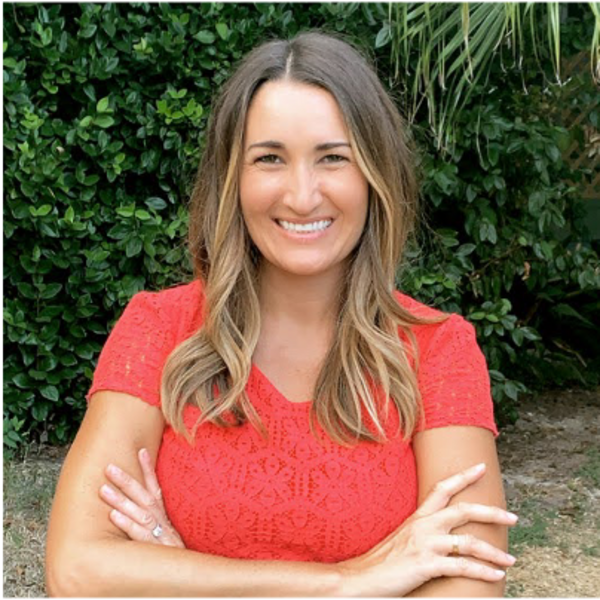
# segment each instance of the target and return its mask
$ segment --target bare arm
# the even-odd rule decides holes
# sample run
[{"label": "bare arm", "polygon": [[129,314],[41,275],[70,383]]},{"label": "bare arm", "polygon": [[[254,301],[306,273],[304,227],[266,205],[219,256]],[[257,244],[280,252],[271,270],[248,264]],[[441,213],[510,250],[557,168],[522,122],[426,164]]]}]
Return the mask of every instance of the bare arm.
[{"label": "bare arm", "polygon": [[[487,468],[484,477],[455,496],[449,504],[453,505],[462,502],[476,503],[499,507],[504,509],[506,505],[494,438],[491,432],[483,428],[454,426],[428,430],[415,435],[413,445],[417,465],[419,489],[419,505],[430,492],[437,482],[475,462],[486,462]],[[504,593],[505,580],[493,582],[457,577],[440,577],[426,583],[408,595],[416,597],[502,597]],[[490,543],[494,546],[506,550],[508,545],[507,538],[507,527],[503,525],[472,522],[453,530],[454,534],[475,536]],[[483,564],[492,565],[483,561],[477,561]],[[468,557],[472,562],[478,559]]]},{"label": "bare arm", "polygon": [[188,550],[132,541],[109,521],[109,507],[99,498],[98,489],[105,483],[104,472],[106,465],[112,462],[138,479],[142,479],[136,452],[144,446],[155,459],[165,425],[160,410],[130,395],[113,392],[97,392],[93,397],[79,432],[64,464],[53,505],[47,540],[46,570],[47,590],[51,596],[319,596],[335,595],[340,578],[333,565],[299,562],[238,560],[198,553]]}]

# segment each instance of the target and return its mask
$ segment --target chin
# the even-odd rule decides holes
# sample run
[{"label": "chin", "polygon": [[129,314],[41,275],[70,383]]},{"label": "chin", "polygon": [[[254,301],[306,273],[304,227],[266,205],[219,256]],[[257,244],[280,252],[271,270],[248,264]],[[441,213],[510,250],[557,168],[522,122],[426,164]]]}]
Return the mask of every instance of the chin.
[{"label": "chin", "polygon": [[317,264],[295,263],[289,264],[278,264],[277,267],[286,274],[300,276],[315,276],[324,274],[331,270],[332,265],[325,264]]}]

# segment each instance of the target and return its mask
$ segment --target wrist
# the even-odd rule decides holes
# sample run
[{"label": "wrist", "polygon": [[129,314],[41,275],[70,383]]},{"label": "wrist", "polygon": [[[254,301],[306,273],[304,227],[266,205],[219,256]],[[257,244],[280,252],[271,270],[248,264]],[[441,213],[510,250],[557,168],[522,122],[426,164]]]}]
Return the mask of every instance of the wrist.
[{"label": "wrist", "polygon": [[359,597],[364,595],[361,590],[361,580],[360,575],[355,568],[351,565],[350,561],[345,561],[332,565],[334,569],[334,577],[335,585],[332,596],[337,597]]}]

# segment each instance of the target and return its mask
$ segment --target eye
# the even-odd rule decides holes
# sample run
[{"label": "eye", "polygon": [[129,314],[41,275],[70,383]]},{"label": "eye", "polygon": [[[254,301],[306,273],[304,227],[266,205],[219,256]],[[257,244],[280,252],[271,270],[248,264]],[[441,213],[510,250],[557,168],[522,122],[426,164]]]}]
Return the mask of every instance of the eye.
[{"label": "eye", "polygon": [[258,157],[255,161],[255,162],[268,164],[277,164],[277,162],[275,162],[281,159],[276,155],[272,154],[268,154]]},{"label": "eye", "polygon": [[349,160],[345,157],[340,155],[333,154],[323,157],[325,158],[321,159],[327,163],[337,163]]}]

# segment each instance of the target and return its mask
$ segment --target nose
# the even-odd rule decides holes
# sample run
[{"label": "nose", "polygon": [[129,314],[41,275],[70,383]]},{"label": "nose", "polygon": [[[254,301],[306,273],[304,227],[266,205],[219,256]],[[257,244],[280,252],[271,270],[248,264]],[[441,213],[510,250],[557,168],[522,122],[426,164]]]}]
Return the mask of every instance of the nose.
[{"label": "nose", "polygon": [[283,204],[299,215],[309,215],[323,202],[318,176],[310,166],[306,165],[299,165],[290,170],[287,189],[284,195]]}]

